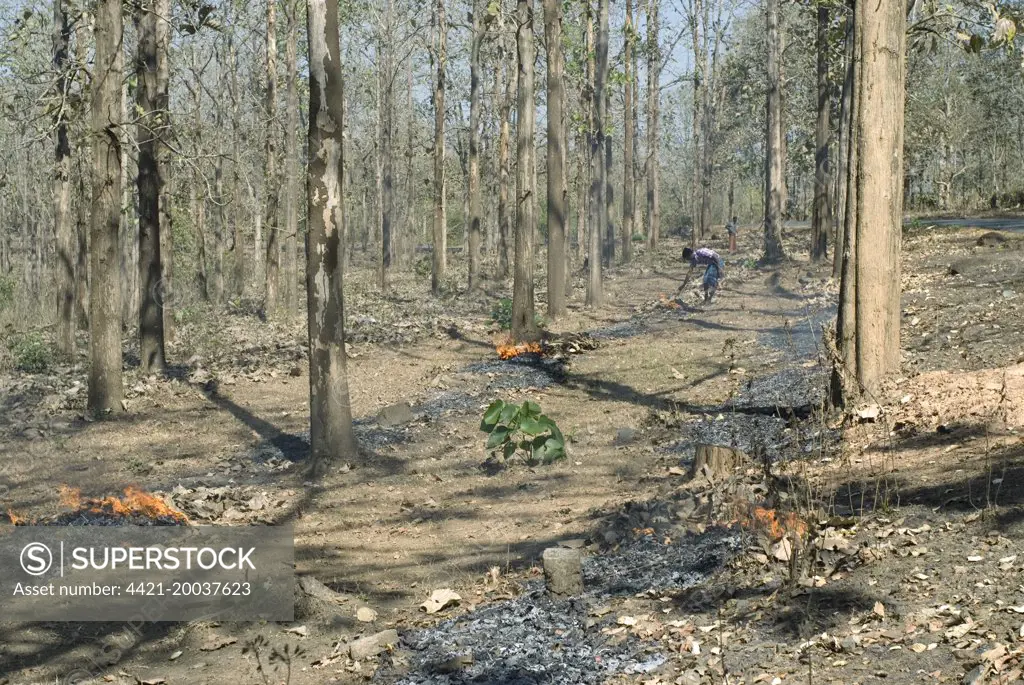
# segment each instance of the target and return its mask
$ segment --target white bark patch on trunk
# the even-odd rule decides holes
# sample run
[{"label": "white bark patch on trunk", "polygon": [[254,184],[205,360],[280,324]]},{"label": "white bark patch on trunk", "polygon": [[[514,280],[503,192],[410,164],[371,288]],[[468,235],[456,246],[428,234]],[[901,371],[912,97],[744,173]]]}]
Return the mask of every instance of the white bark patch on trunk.
[{"label": "white bark patch on trunk", "polygon": [[320,84],[322,89],[326,87],[327,77],[325,64],[331,58],[327,42],[326,19],[326,0],[308,0],[307,8],[309,19],[309,40],[316,44],[310,46],[310,55],[322,55],[322,60],[310,60],[310,67],[314,74],[314,79]]}]

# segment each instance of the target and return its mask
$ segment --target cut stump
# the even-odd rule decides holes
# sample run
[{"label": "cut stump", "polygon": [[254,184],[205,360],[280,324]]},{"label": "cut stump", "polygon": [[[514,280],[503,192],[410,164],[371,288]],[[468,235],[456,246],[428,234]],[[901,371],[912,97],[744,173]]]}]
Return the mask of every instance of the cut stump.
[{"label": "cut stump", "polygon": [[580,550],[555,547],[546,549],[543,553],[544,576],[547,590],[550,595],[557,597],[568,597],[581,594],[583,590],[582,567],[582,556]]},{"label": "cut stump", "polygon": [[748,455],[738,450],[724,446],[705,444],[697,444],[694,461],[689,474],[691,479],[702,475],[710,481],[721,480],[730,476],[741,466],[749,463]]}]

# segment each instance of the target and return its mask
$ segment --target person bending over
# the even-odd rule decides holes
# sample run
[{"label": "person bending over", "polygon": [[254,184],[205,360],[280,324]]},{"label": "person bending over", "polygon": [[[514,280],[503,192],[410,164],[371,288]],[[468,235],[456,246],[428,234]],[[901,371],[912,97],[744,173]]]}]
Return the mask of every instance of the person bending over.
[{"label": "person bending over", "polygon": [[683,251],[683,259],[691,264],[683,283],[677,291],[676,296],[686,288],[695,268],[704,265],[705,269],[702,284],[705,302],[709,302],[717,290],[720,281],[724,275],[724,263],[718,253],[709,248],[700,248],[696,250],[686,246]]}]

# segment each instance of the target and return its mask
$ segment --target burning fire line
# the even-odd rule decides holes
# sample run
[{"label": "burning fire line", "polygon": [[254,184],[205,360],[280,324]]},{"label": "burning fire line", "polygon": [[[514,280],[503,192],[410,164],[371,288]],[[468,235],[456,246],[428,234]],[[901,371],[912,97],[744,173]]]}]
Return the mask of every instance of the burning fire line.
[{"label": "burning fire line", "polygon": [[509,337],[504,340],[496,342],[496,350],[501,360],[506,360],[526,354],[533,354],[540,355],[544,354],[544,347],[539,343],[531,342],[516,344]]},{"label": "burning fire line", "polygon": [[798,538],[803,538],[807,532],[809,525],[794,512],[781,515],[775,510],[755,507],[751,513],[738,516],[733,522],[749,528],[764,532],[774,542],[780,540],[790,534],[794,534]]},{"label": "burning fire line", "polygon": [[[167,505],[161,498],[131,486],[127,487],[121,497],[111,496],[100,498],[82,498],[80,489],[62,485],[59,490],[61,504],[76,513],[109,518],[123,518],[127,520],[138,518],[154,520],[170,520],[182,525],[190,523],[188,517],[183,513]],[[8,509],[7,515],[13,525],[30,525],[34,522]]]}]

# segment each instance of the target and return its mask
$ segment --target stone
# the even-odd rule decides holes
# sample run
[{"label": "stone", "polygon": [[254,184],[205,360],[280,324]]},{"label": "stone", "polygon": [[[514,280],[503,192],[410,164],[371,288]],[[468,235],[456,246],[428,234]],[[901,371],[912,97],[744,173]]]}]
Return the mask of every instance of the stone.
[{"label": "stone", "polygon": [[378,414],[378,422],[385,427],[392,427],[411,422],[414,419],[411,407],[408,402],[402,402],[384,407]]},{"label": "stone", "polygon": [[374,657],[386,650],[389,645],[397,645],[399,641],[397,630],[391,629],[376,634],[360,638],[354,641],[349,644],[349,655],[351,659],[356,661]]},{"label": "stone", "polygon": [[579,550],[555,547],[546,549],[543,553],[544,576],[548,593],[556,597],[567,597],[581,594],[583,590],[582,565],[582,556]]},{"label": "stone", "polygon": [[635,441],[636,435],[636,429],[625,427],[617,430],[615,439],[614,440],[614,444],[622,446],[623,445],[627,445]]}]

